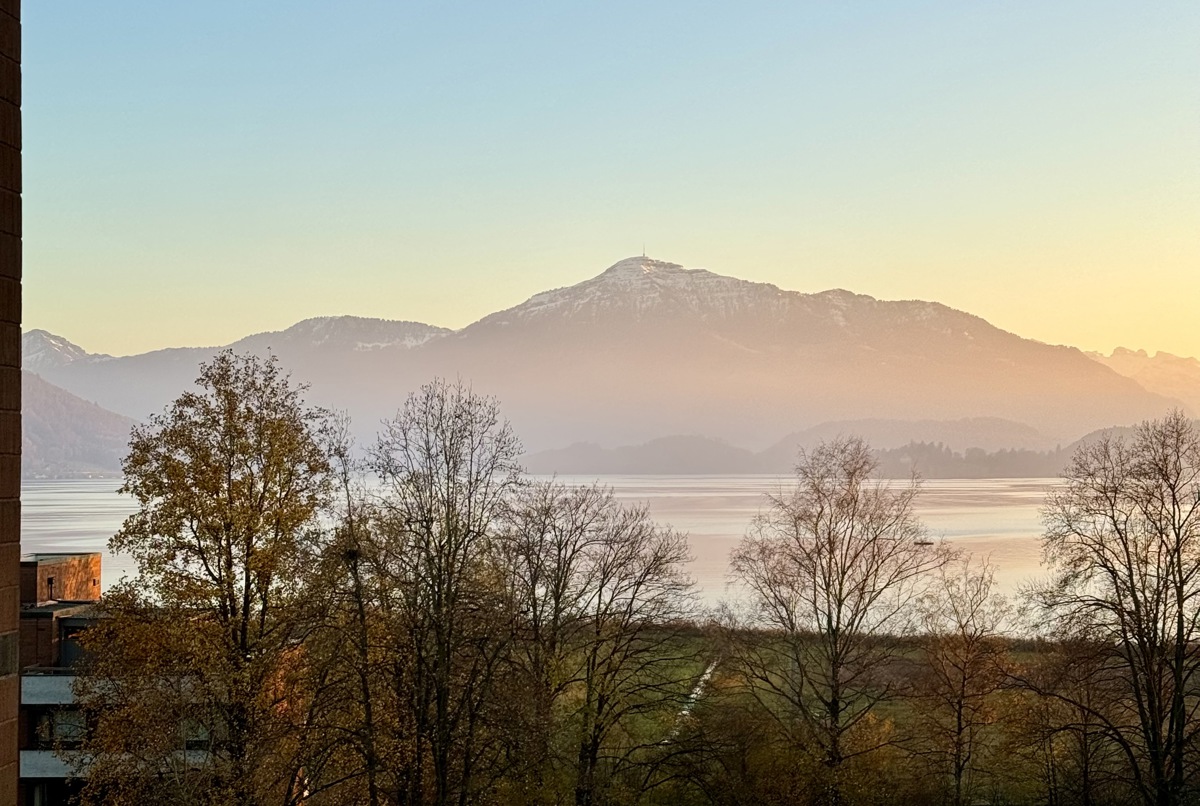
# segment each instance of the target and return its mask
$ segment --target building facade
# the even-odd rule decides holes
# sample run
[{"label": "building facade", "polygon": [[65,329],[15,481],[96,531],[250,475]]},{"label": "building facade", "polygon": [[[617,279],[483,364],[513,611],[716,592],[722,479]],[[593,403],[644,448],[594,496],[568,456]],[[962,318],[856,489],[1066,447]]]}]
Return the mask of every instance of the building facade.
[{"label": "building facade", "polygon": [[98,552],[73,554],[35,554],[20,558],[21,598],[20,623],[20,697],[18,727],[19,779],[16,796],[21,806],[57,806],[71,802],[81,785],[61,751],[70,750],[82,741],[86,726],[74,694],[75,666],[83,655],[78,635],[95,620],[94,607],[100,596],[101,556]]}]

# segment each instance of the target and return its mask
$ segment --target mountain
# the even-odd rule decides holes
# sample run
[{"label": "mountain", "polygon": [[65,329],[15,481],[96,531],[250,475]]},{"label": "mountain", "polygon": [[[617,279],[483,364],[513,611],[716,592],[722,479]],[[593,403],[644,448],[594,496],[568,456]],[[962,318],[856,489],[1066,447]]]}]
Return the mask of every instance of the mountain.
[{"label": "mountain", "polygon": [[22,334],[22,350],[23,368],[36,373],[60,368],[77,361],[97,361],[111,358],[106,355],[93,355],[66,339],[43,330],[37,329]]},{"label": "mountain", "polygon": [[[380,418],[393,415],[407,394],[434,376],[461,378],[479,392],[495,395],[528,448],[536,450],[582,442],[611,445],[643,443],[666,434],[693,433],[739,445],[769,445],[785,433],[802,432],[827,422],[984,420],[1011,423],[999,430],[1028,431],[1021,440],[1063,444],[1093,429],[1157,416],[1179,401],[1152,392],[1073,348],[1042,344],[996,328],[980,318],[930,301],[885,301],[843,290],[803,293],[642,257],[623,260],[588,281],[541,293],[455,332],[416,323],[342,317],[307,321],[279,333],[259,334],[235,343],[236,349],[274,350],[297,379],[311,383],[310,401],[352,412],[361,436],[369,437]],[[44,368],[46,378],[79,396],[136,419],[159,410],[195,379],[198,364],[219,348],[177,348],[118,358],[84,355]]]},{"label": "mountain", "polygon": [[1192,357],[1181,357],[1160,351],[1151,356],[1144,350],[1132,350],[1118,347],[1109,356],[1089,351],[1088,356],[1122,375],[1133,379],[1149,391],[1179,400],[1193,412],[1200,412],[1200,361]]},{"label": "mountain", "polygon": [[395,348],[407,349],[419,346],[432,339],[453,332],[447,329],[415,322],[378,319],[350,316],[310,318],[282,331],[262,333],[246,337],[230,345],[235,350],[260,351],[270,349],[284,354],[299,351],[361,352]]},{"label": "mountain", "polygon": [[34,373],[25,370],[22,375],[23,414],[22,475],[26,477],[44,477],[57,478],[102,475],[120,475],[120,462],[125,453],[133,420],[103,409],[49,383]]},{"label": "mountain", "polygon": [[[375,361],[372,354],[404,352],[427,341],[451,333],[446,329],[419,323],[348,316],[311,318],[284,330],[254,334],[225,346],[169,348],[131,356],[115,357],[90,354],[74,345],[70,360],[40,363],[38,370],[47,379],[84,398],[96,400],[101,406],[139,420],[159,411],[193,383],[199,374],[199,366],[227,347],[236,351],[277,355],[297,380],[313,383],[316,402],[341,409],[357,410],[372,395],[373,373],[385,370],[389,360]],[[29,338],[40,331],[31,331],[24,336],[23,347],[37,349],[47,340],[42,337]]]},{"label": "mountain", "polygon": [[[685,430],[741,444],[753,444],[823,422],[867,419],[936,420],[988,417],[1028,424],[1051,441],[1067,441],[1096,427],[1139,420],[1165,411],[1173,402],[1096,363],[1074,348],[1046,345],[1005,332],[972,315],[927,301],[884,301],[842,290],[805,294],[644,258],[631,258],[582,283],[533,296],[524,303],[486,317],[449,338],[429,343],[427,352],[439,355],[429,366],[471,378],[479,386],[495,393],[542,438],[562,445],[582,439],[611,444],[631,443]],[[539,417],[523,418],[523,411],[539,409]],[[553,409],[538,402],[555,400]]]}]

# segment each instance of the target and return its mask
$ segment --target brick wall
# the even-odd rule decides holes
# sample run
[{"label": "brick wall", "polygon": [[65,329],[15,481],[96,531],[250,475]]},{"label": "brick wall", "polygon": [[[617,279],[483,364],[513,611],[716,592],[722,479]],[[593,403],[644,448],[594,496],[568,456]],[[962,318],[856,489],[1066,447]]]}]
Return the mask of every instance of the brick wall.
[{"label": "brick wall", "polygon": [[57,650],[58,638],[56,621],[50,612],[34,617],[26,617],[21,620],[20,628],[20,664],[23,668],[30,666],[56,666],[58,654]]},{"label": "brick wall", "polygon": [[[37,555],[37,560],[27,560],[20,563],[20,600],[22,604],[34,604],[48,600],[69,601],[94,601],[100,599],[101,557],[99,553],[68,555]],[[23,658],[22,665],[26,665]]]},{"label": "brick wall", "polygon": [[20,514],[21,382],[20,378],[21,266],[21,84],[20,61],[21,37],[19,0],[0,0],[0,806],[17,803],[17,742],[19,687],[17,671],[20,541],[19,526]]}]

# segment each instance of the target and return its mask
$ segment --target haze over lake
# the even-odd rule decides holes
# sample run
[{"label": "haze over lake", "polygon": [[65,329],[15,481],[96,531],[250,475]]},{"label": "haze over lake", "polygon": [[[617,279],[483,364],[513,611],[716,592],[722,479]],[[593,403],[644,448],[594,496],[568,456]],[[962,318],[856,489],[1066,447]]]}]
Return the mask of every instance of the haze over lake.
[{"label": "haze over lake", "polygon": [[[726,575],[729,553],[765,504],[764,495],[788,483],[787,477],[755,475],[703,476],[642,476],[558,477],[567,483],[589,483],[596,480],[613,488],[620,501],[646,503],[654,520],[688,533],[694,559],[690,568],[705,602],[712,603],[726,595]],[[915,508],[934,538],[944,538],[954,546],[979,555],[990,555],[997,567],[997,583],[1007,594],[1040,571],[1040,509],[1046,490],[1057,483],[1056,479],[996,479],[988,480],[926,480]],[[80,480],[25,480],[22,487],[22,548],[25,553],[60,551],[105,551],[102,584],[105,589],[134,568],[128,558],[109,555],[105,543],[134,509],[133,501],[115,493],[121,482],[115,479],[84,479]]]},{"label": "haze over lake", "polygon": [[[944,538],[954,546],[980,556],[990,555],[997,568],[997,584],[1006,593],[1014,592],[1021,583],[1040,573],[1041,543],[1040,511],[1046,490],[1057,483],[1057,479],[992,479],[984,480],[926,480],[915,508],[933,539]],[[714,601],[725,594],[729,554],[755,516],[766,506],[765,495],[789,484],[788,477],[755,475],[715,476],[640,476],[602,476],[597,480],[612,487],[621,501],[644,501],[655,520],[688,533],[693,557],[691,570],[706,601]],[[594,479],[577,477],[559,477],[569,483],[588,483]]]}]

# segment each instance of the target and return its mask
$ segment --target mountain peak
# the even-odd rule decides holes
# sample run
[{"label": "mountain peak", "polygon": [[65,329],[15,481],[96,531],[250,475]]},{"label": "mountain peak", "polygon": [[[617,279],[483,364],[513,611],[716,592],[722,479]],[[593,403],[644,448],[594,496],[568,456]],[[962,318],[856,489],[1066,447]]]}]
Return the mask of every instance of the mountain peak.
[{"label": "mountain peak", "polygon": [[679,264],[643,256],[635,256],[618,261],[600,274],[577,284],[536,294],[524,303],[481,319],[479,325],[507,325],[519,320],[546,319],[588,321],[631,321],[654,317],[685,315],[705,319],[711,317],[722,318],[735,312],[751,309],[764,300],[769,307],[783,294],[775,285],[753,282],[716,274],[706,269],[684,267]]},{"label": "mountain peak", "polygon": [[654,259],[643,255],[626,258],[609,267],[601,276],[613,277],[618,276],[671,273],[685,271],[681,265]]},{"label": "mountain peak", "polygon": [[65,338],[41,329],[26,331],[22,336],[23,368],[38,373],[82,360],[97,360],[109,358],[105,355],[93,355]]},{"label": "mountain peak", "polygon": [[597,285],[607,287],[618,286],[622,288],[641,291],[651,287],[678,286],[715,281],[749,286],[753,283],[735,278],[721,276],[702,268],[686,268],[682,265],[645,256],[636,256],[624,259],[611,266],[598,276],[568,288],[579,288]]}]

